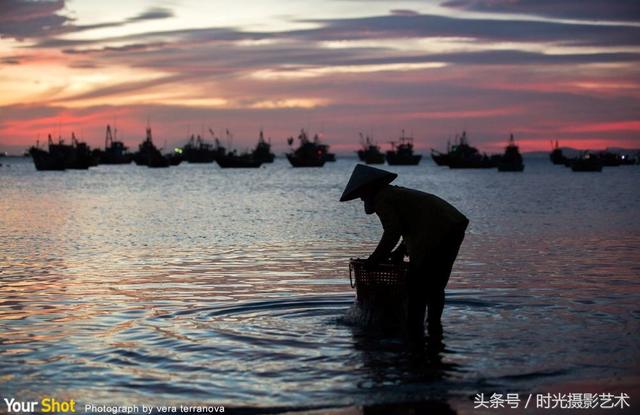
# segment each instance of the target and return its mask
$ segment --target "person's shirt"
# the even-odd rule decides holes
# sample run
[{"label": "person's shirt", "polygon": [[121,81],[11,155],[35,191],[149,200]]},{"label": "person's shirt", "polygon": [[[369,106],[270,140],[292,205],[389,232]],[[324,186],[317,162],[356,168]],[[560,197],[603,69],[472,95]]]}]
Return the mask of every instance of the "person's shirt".
[{"label": "person's shirt", "polygon": [[385,233],[389,232],[393,235],[400,235],[406,244],[408,253],[412,261],[416,260],[420,261],[427,252],[439,244],[457,228],[468,223],[468,219],[454,207],[444,200],[432,194],[397,186],[385,185],[377,193],[374,200],[375,212],[380,218]]}]

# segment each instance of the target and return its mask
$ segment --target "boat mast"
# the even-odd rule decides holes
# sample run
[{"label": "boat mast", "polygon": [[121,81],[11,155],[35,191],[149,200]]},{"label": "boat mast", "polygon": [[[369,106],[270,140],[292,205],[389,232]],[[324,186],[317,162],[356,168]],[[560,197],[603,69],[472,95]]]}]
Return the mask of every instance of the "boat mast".
[{"label": "boat mast", "polygon": [[105,149],[109,148],[112,144],[113,143],[113,139],[111,130],[110,125],[107,125],[106,129],[105,144]]}]

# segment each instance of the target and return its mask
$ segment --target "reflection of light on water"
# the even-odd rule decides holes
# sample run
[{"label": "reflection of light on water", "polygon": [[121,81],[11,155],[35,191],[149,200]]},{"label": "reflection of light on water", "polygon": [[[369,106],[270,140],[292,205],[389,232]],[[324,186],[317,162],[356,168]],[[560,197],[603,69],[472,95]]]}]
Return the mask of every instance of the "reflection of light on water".
[{"label": "reflection of light on water", "polygon": [[[335,405],[429,397],[478,392],[483,382],[525,390],[548,379],[588,378],[597,365],[599,378],[629,372],[628,361],[637,358],[639,316],[636,309],[640,294],[638,275],[638,194],[630,191],[637,182],[638,170],[608,170],[587,180],[546,164],[529,164],[523,176],[501,175],[494,171],[456,172],[424,164],[416,168],[399,167],[399,184],[431,190],[453,201],[473,222],[452,275],[445,317],[445,342],[439,366],[405,351],[397,339],[373,339],[340,322],[354,297],[348,283],[348,258],[367,256],[381,232],[377,218],[363,215],[360,203],[336,203],[353,163],[344,159],[320,170],[292,170],[281,160],[257,171],[226,172],[210,165],[184,165],[161,172],[129,166],[104,166],[84,172],[37,174],[28,163],[4,172],[1,194],[0,303],[0,381],[2,390],[16,394],[75,393],[98,400],[140,401],[148,392],[160,401],[224,399],[229,405],[304,405],[315,400]],[[18,368],[25,376],[11,377]]]}]

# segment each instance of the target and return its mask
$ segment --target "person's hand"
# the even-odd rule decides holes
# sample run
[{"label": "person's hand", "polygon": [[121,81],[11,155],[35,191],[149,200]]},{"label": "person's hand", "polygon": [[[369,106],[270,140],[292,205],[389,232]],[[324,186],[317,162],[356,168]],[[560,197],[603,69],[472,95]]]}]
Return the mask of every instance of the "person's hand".
[{"label": "person's hand", "polygon": [[390,255],[390,261],[394,263],[396,263],[403,262],[404,258],[406,255],[406,246],[402,242]]},{"label": "person's hand", "polygon": [[372,267],[377,265],[381,262],[380,258],[376,255],[372,254],[365,260],[365,266],[368,267]]},{"label": "person's hand", "polygon": [[391,253],[390,258],[391,262],[396,263],[403,262],[405,254],[404,251],[400,250],[396,250]]}]

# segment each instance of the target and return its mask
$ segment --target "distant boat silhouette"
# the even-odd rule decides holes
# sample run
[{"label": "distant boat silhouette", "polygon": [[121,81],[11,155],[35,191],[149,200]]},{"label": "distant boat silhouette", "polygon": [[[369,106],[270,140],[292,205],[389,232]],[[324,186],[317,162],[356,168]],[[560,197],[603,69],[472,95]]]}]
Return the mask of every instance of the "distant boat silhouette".
[{"label": "distant boat silhouette", "polygon": [[518,147],[515,143],[513,134],[511,134],[508,145],[505,149],[505,152],[498,163],[498,171],[503,172],[521,172],[524,170],[524,166],[522,157],[519,151]]},{"label": "distant boat silhouette", "polygon": [[596,154],[599,159],[604,167],[617,167],[622,165],[624,159],[618,154],[608,151],[602,151]]},{"label": "distant boat silhouette", "polygon": [[[439,166],[448,166],[449,164],[449,157],[448,153],[446,153],[442,153],[434,149],[431,149],[431,156],[433,161]],[[447,147],[447,151],[449,152],[450,150],[450,146],[448,143]]]},{"label": "distant boat silhouette", "polygon": [[568,158],[563,155],[562,149],[560,149],[559,144],[557,139],[554,146],[554,144],[552,141],[552,150],[550,154],[549,155],[551,162],[555,165],[563,165],[568,166],[569,160]]},{"label": "distant boat silhouette", "polygon": [[214,148],[213,144],[208,143],[199,135],[196,137],[192,134],[187,144],[182,149],[183,159],[189,163],[213,163],[215,160],[218,153],[216,148]]},{"label": "distant boat silhouette", "polygon": [[85,170],[91,167],[98,165],[98,159],[92,152],[89,146],[84,142],[79,142],[72,131],[70,159],[68,159],[65,167],[69,169],[78,169]]},{"label": "distant boat silhouette", "polygon": [[262,165],[262,161],[254,159],[251,153],[247,153],[237,154],[235,149],[222,156],[217,157],[216,161],[221,168],[258,168]]},{"label": "distant boat silhouette", "polygon": [[97,150],[96,153],[99,158],[99,164],[129,164],[132,160],[132,155],[127,152],[128,148],[121,141],[117,141],[117,137],[114,137],[118,131],[114,129],[113,135],[110,125],[107,124],[105,138],[105,151]]},{"label": "distant boat silhouette", "polygon": [[570,166],[572,171],[577,172],[601,172],[603,165],[601,160],[596,156],[592,154],[588,151],[586,151],[579,157],[575,158],[570,161]]},{"label": "distant boat silhouette", "polygon": [[164,157],[168,159],[170,166],[176,166],[182,163],[183,160],[183,156],[180,148],[176,148],[172,153],[165,154]]},{"label": "distant boat silhouette", "polygon": [[372,138],[368,136],[364,137],[362,133],[359,133],[360,136],[362,148],[359,150],[357,152],[359,159],[367,164],[383,164],[385,161],[385,155],[381,152],[379,147],[373,142]]},{"label": "distant boat silhouette", "polygon": [[402,129],[399,145],[394,142],[390,142],[392,149],[386,152],[386,160],[389,165],[418,165],[422,157],[423,156],[413,154],[413,137],[406,137]]},{"label": "distant boat silhouette", "polygon": [[466,131],[463,131],[462,135],[458,138],[458,143],[451,146],[447,154],[447,160],[448,166],[452,169],[483,168],[494,168],[498,166],[498,163],[501,158],[501,155],[495,155],[489,156],[485,154],[481,154],[477,149],[468,144]]},{"label": "distant boat silhouette", "polygon": [[[328,146],[320,144],[318,134],[315,135],[313,141],[309,140],[306,132],[303,128],[298,137],[300,144],[298,148],[287,154],[287,158],[293,167],[322,167],[326,161],[326,151],[328,150]],[[293,139],[291,136],[287,141],[291,147],[293,143]]]},{"label": "distant boat silhouette", "polygon": [[169,159],[161,154],[160,150],[153,144],[151,126],[146,126],[146,138],[139,146],[138,152],[133,155],[133,159],[136,164],[142,166],[147,166],[151,168],[165,168],[170,166],[171,164]]},{"label": "distant boat silhouette", "polygon": [[44,171],[55,170],[60,171],[65,170],[65,161],[68,156],[69,151],[65,148],[71,146],[65,146],[63,141],[60,137],[58,144],[54,144],[51,136],[49,133],[48,140],[48,151],[39,148],[39,143],[29,149],[29,153],[34,163],[35,167],[38,171]]},{"label": "distant boat silhouette", "polygon": [[[221,168],[256,168],[261,167],[262,161],[254,158],[253,153],[247,152],[238,155],[236,150],[232,150],[216,157],[216,161]],[[230,131],[226,129],[227,138],[230,143],[232,141],[233,137]]]},{"label": "distant boat silhouette", "polygon": [[78,169],[86,169],[97,165],[97,160],[87,143],[77,141],[74,133],[72,133],[72,145],[65,144],[61,137],[58,139],[58,143],[53,142],[51,135],[48,136],[48,151],[39,148],[39,144],[30,148],[29,152],[34,162],[36,169],[40,171],[53,170]]},{"label": "distant boat silhouette", "polygon": [[271,144],[264,139],[263,129],[261,129],[259,133],[259,139],[257,144],[252,153],[252,158],[263,163],[273,163],[275,156],[271,151]]}]

